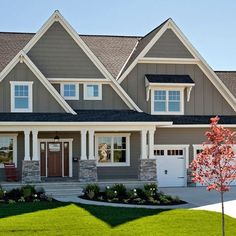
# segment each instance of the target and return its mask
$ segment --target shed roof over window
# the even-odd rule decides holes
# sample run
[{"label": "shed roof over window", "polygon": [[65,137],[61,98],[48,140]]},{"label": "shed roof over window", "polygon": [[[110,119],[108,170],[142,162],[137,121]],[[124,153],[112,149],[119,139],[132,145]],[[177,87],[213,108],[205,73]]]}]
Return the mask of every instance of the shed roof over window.
[{"label": "shed roof over window", "polygon": [[189,75],[175,75],[157,74],[146,74],[145,76],[149,83],[163,83],[180,84],[178,83],[185,84],[194,84],[194,82]]}]

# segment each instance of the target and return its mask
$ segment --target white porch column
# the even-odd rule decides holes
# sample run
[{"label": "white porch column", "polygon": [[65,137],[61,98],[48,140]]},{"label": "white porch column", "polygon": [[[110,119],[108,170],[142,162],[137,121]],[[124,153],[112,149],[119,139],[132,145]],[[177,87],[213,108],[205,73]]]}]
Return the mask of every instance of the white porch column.
[{"label": "white porch column", "polygon": [[25,151],[24,155],[24,159],[25,161],[29,161],[30,159],[30,130],[24,130],[24,150],[25,148],[24,153]]},{"label": "white porch column", "polygon": [[32,131],[33,141],[33,155],[32,160],[37,161],[39,160],[38,147],[38,130],[34,130]]},{"label": "white porch column", "polygon": [[89,129],[91,130],[87,131],[89,132],[89,160],[93,160],[95,159],[94,154],[94,130]]},{"label": "white porch column", "polygon": [[139,158],[143,159],[147,159],[147,130],[143,129],[145,130],[141,130],[141,157]]},{"label": "white porch column", "polygon": [[154,157],[153,148],[154,150],[154,138],[155,130],[149,130],[148,135],[148,141],[149,143],[148,148],[149,146],[148,151],[148,155],[149,159],[153,159]]},{"label": "white porch column", "polygon": [[87,160],[87,131],[86,129],[82,129],[81,132],[81,158],[79,159],[83,160]]}]

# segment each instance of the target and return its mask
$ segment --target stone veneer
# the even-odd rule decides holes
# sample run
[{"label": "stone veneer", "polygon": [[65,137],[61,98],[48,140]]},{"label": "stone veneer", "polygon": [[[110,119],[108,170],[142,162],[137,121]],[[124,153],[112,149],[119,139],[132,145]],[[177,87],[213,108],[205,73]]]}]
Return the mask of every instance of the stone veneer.
[{"label": "stone veneer", "polygon": [[27,183],[32,183],[39,182],[41,181],[40,172],[40,166],[39,161],[24,161],[23,159],[22,164],[22,182]]},{"label": "stone veneer", "polygon": [[157,181],[157,172],[156,159],[141,159],[140,162],[140,166],[139,179],[142,181]]},{"label": "stone veneer", "polygon": [[82,182],[97,182],[97,169],[96,160],[79,160],[79,174],[78,172],[79,177],[79,181]]}]

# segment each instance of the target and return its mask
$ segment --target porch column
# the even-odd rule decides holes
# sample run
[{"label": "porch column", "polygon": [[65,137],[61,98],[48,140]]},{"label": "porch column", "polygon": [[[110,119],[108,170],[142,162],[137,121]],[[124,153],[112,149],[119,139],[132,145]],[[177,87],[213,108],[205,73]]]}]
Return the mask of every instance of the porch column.
[{"label": "porch column", "polygon": [[147,153],[147,130],[142,130],[141,133],[141,151],[140,166],[139,179],[142,181],[149,181],[156,182],[157,180],[157,176],[156,169],[157,171],[156,164],[156,160],[152,157],[154,157],[153,151],[154,141],[154,130],[149,130],[148,133],[148,156]]},{"label": "porch column", "polygon": [[81,150],[81,158],[79,159],[83,160],[87,160],[87,131],[86,129],[82,129],[81,132],[81,148],[80,146]]},{"label": "porch column", "polygon": [[89,130],[89,160],[93,160],[95,159],[94,154],[94,130]]},{"label": "porch column", "polygon": [[149,130],[148,135],[148,141],[149,143],[148,148],[149,146],[148,153],[149,151],[148,156],[149,159],[153,159],[154,157],[153,148],[154,150],[154,138],[155,130]]},{"label": "porch column", "polygon": [[38,150],[38,130],[34,130],[32,131],[33,143],[33,155],[32,160],[35,161],[39,161]]},{"label": "porch column", "polygon": [[30,159],[30,130],[24,130],[24,149],[25,147],[24,154],[24,159],[25,161],[29,161]]},{"label": "porch column", "polygon": [[147,130],[145,129],[143,130],[141,130],[141,154],[140,159],[147,159]]},{"label": "porch column", "polygon": [[25,154],[24,159],[22,162],[22,182],[25,183],[33,183],[40,182],[41,180],[40,173],[40,169],[38,153],[38,146],[37,142],[38,132],[39,131],[33,130],[32,134],[33,142],[32,148],[33,146],[33,157],[31,161],[30,156],[30,130],[25,130],[24,133],[24,138]]}]

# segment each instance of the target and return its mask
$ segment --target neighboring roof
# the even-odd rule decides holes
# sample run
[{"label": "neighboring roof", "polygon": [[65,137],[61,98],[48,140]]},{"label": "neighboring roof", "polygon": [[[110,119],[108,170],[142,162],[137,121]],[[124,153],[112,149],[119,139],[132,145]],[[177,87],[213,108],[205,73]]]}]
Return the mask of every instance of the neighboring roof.
[{"label": "neighboring roof", "polygon": [[150,83],[185,83],[194,84],[194,82],[189,75],[173,75],[155,74],[146,74],[145,76]]},{"label": "neighboring roof", "polygon": [[215,72],[217,75],[230,91],[236,98],[236,71],[215,71]]},{"label": "neighboring roof", "polygon": [[[182,125],[190,124],[209,124],[211,116],[201,116],[167,115],[150,115],[146,113],[129,110],[76,110],[77,115],[73,115],[68,113],[21,113],[19,117],[19,113],[0,113],[0,122],[169,122],[173,121],[173,124],[184,124]],[[236,124],[236,116],[220,116],[220,124]]]}]

